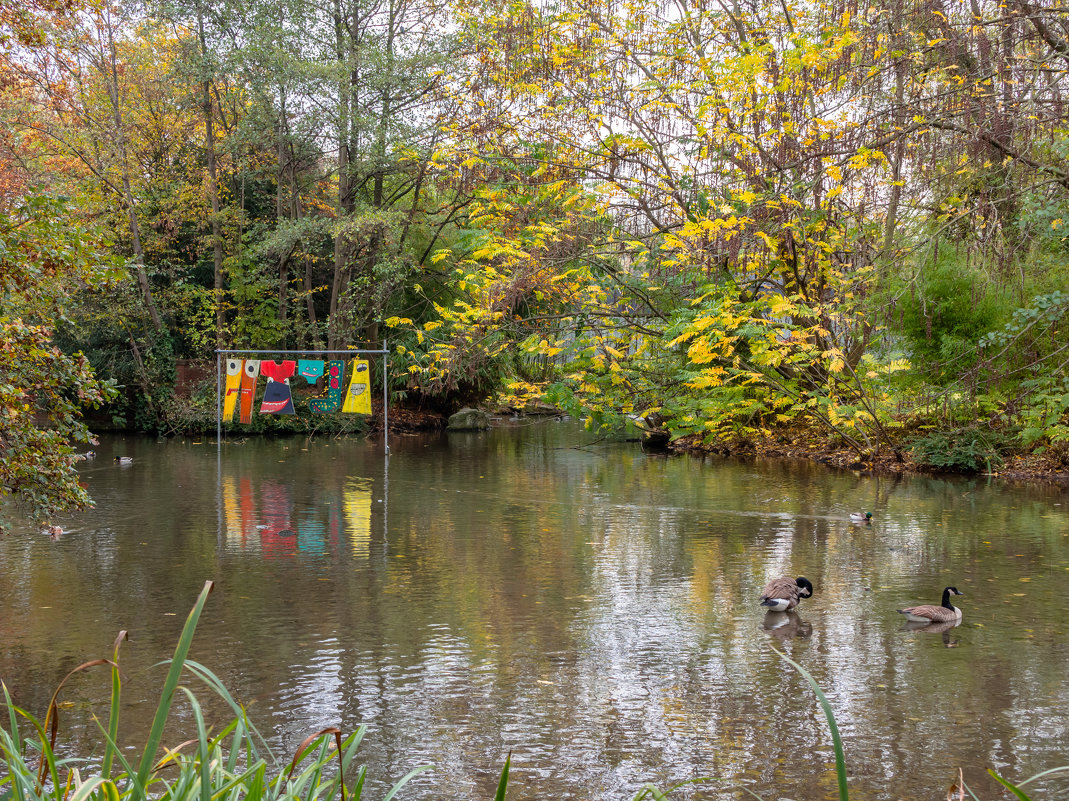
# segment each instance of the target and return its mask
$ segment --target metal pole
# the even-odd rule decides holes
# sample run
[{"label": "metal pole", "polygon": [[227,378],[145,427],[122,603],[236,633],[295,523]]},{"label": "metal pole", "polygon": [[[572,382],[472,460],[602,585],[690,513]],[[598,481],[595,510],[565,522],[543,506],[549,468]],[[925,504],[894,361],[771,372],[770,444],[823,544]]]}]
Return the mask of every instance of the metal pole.
[{"label": "metal pole", "polygon": [[223,397],[222,372],[221,370],[222,358],[222,353],[217,350],[217,445],[217,449],[221,449],[221,424]]},{"label": "metal pole", "polygon": [[387,367],[388,351],[387,341],[384,337],[383,342],[383,400],[384,450],[387,457],[390,455],[390,451],[388,437],[388,365]]},{"label": "metal pole", "polygon": [[389,500],[389,458],[387,453],[384,459],[383,488],[383,533],[384,537],[383,546],[383,555],[384,563],[387,561],[389,546],[388,512]]},{"label": "metal pole", "polygon": [[290,350],[262,349],[258,350],[242,349],[221,349],[216,351],[217,354],[287,354],[310,355],[337,354],[345,354],[349,355],[358,354],[384,354],[389,352],[384,349],[358,349],[336,350]]}]

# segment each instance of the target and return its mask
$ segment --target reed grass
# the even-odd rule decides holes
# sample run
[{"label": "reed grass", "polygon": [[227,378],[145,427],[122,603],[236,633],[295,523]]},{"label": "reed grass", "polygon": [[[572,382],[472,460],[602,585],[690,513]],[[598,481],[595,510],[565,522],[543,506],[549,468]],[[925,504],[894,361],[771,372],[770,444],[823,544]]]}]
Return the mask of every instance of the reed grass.
[{"label": "reed grass", "polygon": [[[279,760],[240,706],[210,669],[188,658],[195,629],[214,584],[207,581],[184,625],[169,666],[145,745],[138,756],[129,760],[117,746],[122,679],[119,665],[120,647],[126,639],[125,630],[116,638],[111,659],[92,660],[76,667],[60,683],[53,694],[43,723],[13,703],[6,685],[0,682],[8,725],[0,725],[0,753],[6,773],[0,776],[0,801],[362,801],[367,775],[366,765],[353,772],[356,752],[367,731],[363,725],[345,738],[341,730],[330,726],[308,736],[287,762]],[[57,757],[55,746],[59,728],[59,696],[66,682],[75,674],[99,667],[110,668],[111,688],[109,715],[106,725],[96,721],[104,744],[100,760]],[[777,649],[772,649],[810,684],[823,710],[834,746],[839,801],[849,801],[845,752],[831,705],[811,673]],[[219,733],[210,734],[197,696],[180,682],[184,674],[192,675],[229,706],[235,716]],[[167,721],[178,696],[186,698],[191,710],[197,736],[173,748],[161,747]],[[1033,801],[1022,787],[1052,774],[1069,772],[1069,765],[1044,771],[1015,785],[992,770],[989,774],[1020,801]],[[639,788],[632,801],[666,801],[668,795],[684,786],[712,779],[691,779],[662,791],[650,783]],[[511,752],[503,765],[493,801],[505,801],[511,770]],[[381,801],[391,801],[412,778],[431,767],[427,765],[412,770],[389,789]],[[963,781],[951,789],[963,800],[980,800]],[[720,785],[719,792],[735,791],[762,799],[748,787]],[[19,724],[33,733],[24,737]]]},{"label": "reed grass", "polygon": [[[343,739],[341,730],[331,726],[311,735],[302,742],[288,763],[279,760],[219,679],[207,668],[187,658],[196,626],[214,584],[207,581],[186,621],[167,672],[145,745],[138,756],[128,759],[117,746],[122,681],[118,654],[126,632],[117,637],[112,658],[89,661],[70,671],[54,692],[43,723],[13,703],[6,685],[0,684],[7,711],[7,726],[0,725],[0,751],[7,774],[0,776],[0,799],[7,801],[331,801],[361,801],[366,779],[366,766],[353,771],[356,751],[366,732],[365,725]],[[111,668],[111,700],[107,725],[97,722],[104,744],[100,761],[57,757],[55,745],[59,727],[59,695],[66,681],[79,672],[102,666]],[[179,683],[188,672],[226,702],[235,716],[217,735],[209,732],[197,695]],[[192,711],[197,736],[173,748],[161,747],[165,726],[178,696],[185,697]],[[390,801],[415,776],[431,766],[422,766],[408,773],[388,790],[382,801]]]}]

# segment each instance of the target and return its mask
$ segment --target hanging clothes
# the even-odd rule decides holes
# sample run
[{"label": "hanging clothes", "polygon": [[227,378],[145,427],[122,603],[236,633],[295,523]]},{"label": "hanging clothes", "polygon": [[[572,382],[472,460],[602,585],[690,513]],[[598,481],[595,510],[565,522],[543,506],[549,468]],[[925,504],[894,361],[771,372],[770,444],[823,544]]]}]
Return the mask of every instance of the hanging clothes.
[{"label": "hanging clothes", "polygon": [[246,424],[251,423],[251,417],[260,367],[260,360],[245,360],[243,367],[243,372],[241,380],[240,405],[240,422]]},{"label": "hanging clothes", "polygon": [[327,366],[327,392],[325,397],[311,400],[309,404],[310,410],[314,413],[333,413],[337,411],[341,401],[343,392],[342,383],[345,363],[341,360],[330,360]]},{"label": "hanging clothes", "polygon": [[228,358],[226,366],[226,379],[223,404],[223,421],[229,422],[233,420],[240,393],[243,359]]},{"label": "hanging clothes", "polygon": [[319,377],[323,376],[324,372],[324,360],[310,360],[302,359],[298,361],[298,374],[304,377],[308,384],[315,384]]},{"label": "hanging clothes", "polygon": [[260,372],[268,379],[259,414],[291,415],[295,413],[292,398],[289,378],[293,376],[296,370],[296,361],[288,360],[281,363],[266,360],[261,362]]},{"label": "hanging clothes", "polygon": [[341,412],[371,415],[370,392],[370,377],[368,361],[354,358],[351,363],[353,367],[348,388]]}]

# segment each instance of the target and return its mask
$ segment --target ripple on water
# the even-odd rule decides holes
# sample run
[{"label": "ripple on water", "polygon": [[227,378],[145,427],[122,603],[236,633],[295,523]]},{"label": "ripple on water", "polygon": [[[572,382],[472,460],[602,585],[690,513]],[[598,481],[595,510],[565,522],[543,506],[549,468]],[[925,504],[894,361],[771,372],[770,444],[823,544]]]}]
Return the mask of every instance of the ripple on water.
[{"label": "ripple on water", "polygon": [[[207,577],[218,581],[194,643],[195,657],[218,673],[284,755],[317,727],[370,725],[362,750],[373,796],[421,762],[437,765],[407,791],[413,800],[492,797],[502,761],[511,748],[515,763],[509,799],[630,797],[645,780],[664,785],[703,775],[744,782],[763,797],[818,798],[835,791],[824,719],[806,683],[772,652],[773,645],[806,666],[825,689],[837,714],[850,760],[853,795],[877,801],[938,796],[963,767],[978,796],[995,792],[984,770],[992,765],[1017,779],[1063,762],[1069,704],[1065,616],[1036,610],[1064,610],[1069,560],[1069,510],[1052,491],[957,480],[870,477],[782,463],[650,458],[626,444],[578,445],[586,434],[557,424],[469,437],[405,438],[387,467],[375,441],[275,440],[228,444],[221,465],[212,449],[175,441],[107,440],[101,458],[120,449],[136,457],[129,469],[98,463],[81,474],[100,505],[72,521],[58,543],[31,534],[0,540],[0,674],[23,704],[41,710],[65,669],[108,650],[119,627],[133,632],[123,651],[129,741],[142,740],[162,675],[152,665],[169,653],[192,599]],[[785,626],[767,628],[756,597],[767,579],[783,574],[809,576],[817,591]],[[903,631],[897,607],[935,602],[947,583],[963,589],[964,624],[945,633]],[[87,683],[72,687],[64,748],[95,739],[91,713],[105,696]],[[854,526],[847,516],[861,506],[874,512],[872,525]],[[176,713],[175,738],[191,718],[183,708]],[[225,707],[208,701],[211,714],[224,721]]]}]

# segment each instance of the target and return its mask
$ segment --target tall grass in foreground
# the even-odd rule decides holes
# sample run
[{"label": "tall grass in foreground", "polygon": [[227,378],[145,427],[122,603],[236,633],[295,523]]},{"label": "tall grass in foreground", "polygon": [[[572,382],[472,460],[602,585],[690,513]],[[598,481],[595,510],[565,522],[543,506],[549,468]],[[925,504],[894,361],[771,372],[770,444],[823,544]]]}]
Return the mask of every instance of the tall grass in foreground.
[{"label": "tall grass in foreground", "polygon": [[[184,625],[167,674],[145,746],[138,757],[128,759],[117,746],[121,683],[118,653],[127,633],[118,634],[111,659],[97,659],[80,665],[63,679],[50,700],[44,724],[13,704],[6,686],[0,683],[8,719],[6,727],[0,721],[0,750],[6,775],[0,776],[0,801],[336,801],[361,801],[366,777],[366,766],[353,773],[354,756],[367,728],[362,726],[344,739],[340,729],[330,727],[308,736],[288,762],[279,762],[264,739],[213,672],[188,658],[193,633],[214,583],[207,581]],[[97,721],[104,744],[100,761],[57,757],[54,748],[58,732],[58,699],[65,682],[74,674],[97,667],[111,668],[111,704],[106,725]],[[234,713],[234,719],[218,734],[209,733],[197,697],[179,682],[186,670],[227,703]],[[844,750],[831,706],[815,680],[804,668],[777,650],[777,654],[803,676],[813,689],[823,709],[833,741],[840,801],[849,801]],[[189,700],[197,736],[159,755],[165,726],[178,693]],[[1021,801],[1032,801],[1021,788],[1039,778],[1069,770],[1068,766],[1048,770],[1015,785],[990,770],[991,775]],[[642,786],[633,801],[663,801],[670,792],[705,779],[692,779],[663,791],[650,784]],[[981,801],[962,781],[947,794],[948,801]],[[501,772],[494,801],[505,801],[511,766],[511,753]],[[410,772],[391,787],[381,801],[390,801],[413,777],[431,766],[422,766]],[[746,787],[719,785],[718,792],[740,792],[761,799]],[[33,733],[24,739],[19,730],[20,722]]]},{"label": "tall grass in foreground", "polygon": [[[145,746],[139,756],[128,759],[117,746],[121,676],[117,657],[126,632],[117,637],[112,658],[85,662],[65,677],[52,696],[43,724],[13,703],[6,687],[0,684],[8,713],[7,726],[0,725],[0,749],[6,774],[0,777],[0,801],[241,801],[360,801],[366,777],[365,766],[353,773],[352,762],[367,727],[361,727],[344,739],[339,729],[331,727],[309,736],[287,763],[280,762],[239,705],[211,670],[187,658],[193,635],[213,583],[207,581],[185,623],[168,671]],[[57,757],[54,749],[58,730],[58,698],[64,683],[74,674],[99,666],[111,667],[111,706],[106,726],[97,721],[104,744],[101,761]],[[220,696],[234,712],[233,720],[219,733],[210,734],[195,694],[178,683],[186,670]],[[158,755],[166,723],[178,692],[185,696],[191,707],[197,736]],[[382,801],[390,801],[411,778],[431,766],[425,766],[409,772],[388,791]],[[23,739],[19,722],[33,734]]]}]

